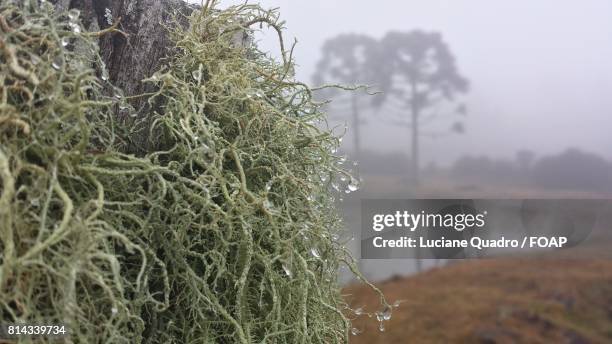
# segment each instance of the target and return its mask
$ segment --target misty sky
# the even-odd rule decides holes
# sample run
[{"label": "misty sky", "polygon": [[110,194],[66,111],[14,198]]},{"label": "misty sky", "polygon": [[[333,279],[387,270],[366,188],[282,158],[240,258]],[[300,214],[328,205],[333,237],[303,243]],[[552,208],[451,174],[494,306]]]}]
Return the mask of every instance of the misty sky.
[{"label": "misty sky", "polygon": [[[445,164],[464,154],[481,154],[511,158],[518,149],[531,149],[540,154],[557,153],[569,147],[578,147],[612,159],[612,64],[612,1],[606,0],[511,0],[414,0],[410,1],[390,0],[367,1],[362,0],[260,0],[263,7],[280,7],[281,17],[287,21],[287,39],[297,38],[299,42],[295,54],[300,79],[310,81],[322,44],[326,39],[341,33],[364,33],[380,39],[389,30],[407,31],[415,28],[440,31],[455,55],[460,71],[471,81],[471,91],[465,98],[470,111],[466,123],[467,133],[433,140],[424,138],[422,142],[424,163],[433,160]],[[363,139],[365,149],[409,151],[409,137],[403,133],[408,129],[394,129],[374,124],[380,119],[375,116],[368,121],[368,133]],[[260,38],[263,49],[278,49],[270,33]],[[226,0],[221,2],[222,7],[237,2]]]}]

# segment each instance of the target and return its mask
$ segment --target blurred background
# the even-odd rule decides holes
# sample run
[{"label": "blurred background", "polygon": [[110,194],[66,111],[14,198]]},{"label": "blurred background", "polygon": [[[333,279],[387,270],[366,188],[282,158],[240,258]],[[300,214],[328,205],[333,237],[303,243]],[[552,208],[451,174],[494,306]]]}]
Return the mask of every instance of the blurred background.
[{"label": "blurred background", "polygon": [[[361,191],[345,196],[342,205],[349,230],[359,239],[360,198],[608,198],[612,193],[612,54],[612,2],[606,0],[564,1],[413,0],[409,1],[315,0],[304,1],[260,0],[263,7],[278,8],[287,27],[286,42],[297,39],[294,57],[297,64],[297,77],[316,86],[324,84],[369,85],[369,89],[354,91],[328,90],[318,93],[319,98],[332,100],[327,109],[331,126],[344,135],[342,153],[358,164],[356,170],[363,181]],[[412,274],[418,266],[416,262],[362,261],[362,269],[372,279],[383,279],[395,274]],[[276,37],[264,29],[256,37],[262,48],[279,57]],[[227,0],[224,5],[242,3]]]},{"label": "blurred background", "polygon": [[[356,170],[362,181],[361,189],[344,197],[341,204],[354,252],[358,255],[361,198],[545,198],[606,199],[612,196],[612,86],[612,2],[608,0],[563,1],[499,0],[376,0],[259,0],[264,7],[278,7],[287,27],[286,41],[298,40],[294,53],[297,78],[316,86],[324,84],[369,85],[369,89],[352,92],[328,89],[317,94],[320,99],[332,99],[327,106],[330,126],[344,135],[341,154],[358,163]],[[422,298],[436,300],[423,309],[417,299],[410,307],[422,314],[432,313],[423,326],[402,324],[422,342],[458,339],[457,327],[466,327],[465,342],[501,343],[508,342],[554,342],[584,343],[612,341],[612,299],[600,295],[612,293],[612,266],[588,260],[574,266],[567,256],[556,256],[546,263],[519,260],[501,263],[481,262],[438,269],[449,262],[402,260],[360,260],[361,269],[369,279],[381,282],[388,294],[408,297],[407,290],[436,293]],[[462,308],[476,307],[442,333],[418,332],[441,322],[440,312],[455,312]],[[278,43],[274,34],[264,29],[255,36],[262,48],[278,58]],[[606,234],[598,250],[610,253],[609,222],[600,218],[597,227]],[[438,287],[448,284],[466,287],[465,299],[456,299]],[[495,325],[473,325],[473,316],[495,319]],[[581,285],[598,285],[593,294],[575,295]],[[528,330],[512,330],[522,324],[533,327],[533,336],[524,337]],[[534,292],[531,299],[508,301],[513,297]],[[355,290],[356,299],[368,303],[363,291]],[[480,281],[487,290],[472,290],[474,281]],[[574,324],[578,310],[590,315]],[[362,336],[364,342],[374,343],[382,337]],[[396,330],[383,338],[398,343]],[[547,308],[561,303],[558,314]],[[548,309],[544,312],[534,311],[534,305]],[[598,272],[586,273],[591,263]],[[492,292],[503,281],[499,294]],[[404,277],[423,272],[411,280]],[[226,0],[223,5],[242,3]],[[502,276],[499,271],[516,275]]]}]

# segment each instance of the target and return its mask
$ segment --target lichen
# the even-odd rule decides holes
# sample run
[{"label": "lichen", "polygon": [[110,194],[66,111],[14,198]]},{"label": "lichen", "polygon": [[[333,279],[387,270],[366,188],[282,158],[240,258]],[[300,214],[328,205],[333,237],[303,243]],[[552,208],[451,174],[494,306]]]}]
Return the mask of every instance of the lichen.
[{"label": "lichen", "polygon": [[[294,80],[292,57],[281,43],[282,62],[275,61],[251,44],[236,44],[236,32],[249,32],[255,23],[271,27],[282,41],[282,26],[276,14],[252,5],[236,6],[220,11],[211,0],[189,17],[189,26],[169,25],[176,49],[164,68],[145,81],[158,86],[148,101],[163,106],[137,125],[115,122],[117,112],[135,113],[124,94],[108,82],[95,40],[100,33],[83,32],[76,12],[55,12],[49,3],[0,4],[0,155],[0,314],[5,322],[64,323],[70,328],[72,342],[155,343],[269,343],[331,343],[348,341],[352,312],[340,292],[337,276],[340,265],[346,265],[361,277],[339,237],[342,225],[334,206],[337,184],[354,191],[354,180],[342,164],[344,159],[335,154],[340,139],[324,126],[325,116],[308,86]],[[141,157],[129,154],[131,136],[146,127],[151,146],[158,148]],[[389,307],[381,294],[383,308]]]}]

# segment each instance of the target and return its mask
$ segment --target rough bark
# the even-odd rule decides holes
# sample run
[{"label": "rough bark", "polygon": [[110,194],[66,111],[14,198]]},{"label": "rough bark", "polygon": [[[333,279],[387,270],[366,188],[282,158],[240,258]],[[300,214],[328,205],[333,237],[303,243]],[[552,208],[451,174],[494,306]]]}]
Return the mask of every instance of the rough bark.
[{"label": "rough bark", "polygon": [[129,95],[139,94],[151,90],[141,80],[151,75],[160,68],[162,59],[167,56],[172,47],[167,30],[163,24],[169,24],[173,12],[189,13],[192,9],[185,2],[178,0],[74,0],[68,1],[64,0],[63,6],[80,9],[85,26],[92,30],[106,29],[110,25],[105,15],[108,8],[114,21],[121,19],[119,29],[127,34],[127,38],[120,34],[110,34],[102,36],[100,40],[101,53],[109,71],[111,82]]},{"label": "rough bark", "polygon": [[[110,27],[109,19],[106,14],[110,11],[113,21],[120,20],[119,28],[126,36],[116,33],[103,35],[100,39],[100,51],[109,73],[109,79],[112,84],[123,90],[126,96],[138,95],[155,91],[153,85],[141,81],[160,69],[163,63],[163,58],[167,57],[173,48],[166,25],[171,24],[171,19],[174,13],[188,14],[195,8],[181,0],[55,0],[55,5],[61,9],[75,8],[81,11],[81,17],[86,28],[93,32]],[[153,109],[149,108],[145,97],[140,97],[129,101],[134,108],[139,110],[139,117],[152,113]],[[141,153],[148,149],[146,129],[142,133],[133,138],[135,153]],[[121,118],[118,114],[119,120],[129,121],[129,118]],[[156,104],[155,109],[162,105]]]}]

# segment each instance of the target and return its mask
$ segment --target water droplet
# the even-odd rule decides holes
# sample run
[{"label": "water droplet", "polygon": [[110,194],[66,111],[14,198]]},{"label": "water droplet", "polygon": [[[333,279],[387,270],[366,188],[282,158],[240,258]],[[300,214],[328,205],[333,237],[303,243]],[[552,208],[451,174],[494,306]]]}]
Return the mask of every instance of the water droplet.
[{"label": "water droplet", "polygon": [[384,321],[383,313],[379,311],[378,311],[374,314],[376,315],[376,319],[380,322]]},{"label": "water droplet", "polygon": [[266,199],[263,204],[266,209],[271,210],[275,207],[274,206],[272,202],[270,200]]},{"label": "water droplet", "polygon": [[272,181],[270,181],[266,183],[265,187],[265,191],[268,192],[271,190],[272,185]]},{"label": "water droplet", "polygon": [[38,198],[34,198],[36,199],[32,199],[30,202],[32,206],[37,207],[40,205],[40,202]]},{"label": "water droplet", "polygon": [[353,311],[356,315],[360,315],[364,314],[364,310],[363,307],[360,307],[358,308]]},{"label": "water droplet", "polygon": [[402,302],[402,300],[398,300],[393,303],[393,307],[398,308]]},{"label": "water droplet", "polygon": [[58,56],[53,60],[52,65],[51,65],[53,69],[58,70],[60,69],[63,64],[63,60],[62,58]]},{"label": "water droplet", "polygon": [[70,20],[77,20],[80,15],[80,11],[77,9],[72,9],[68,11],[68,16]]},{"label": "water droplet", "polygon": [[355,336],[360,335],[358,334],[362,333],[362,331],[356,328],[352,328],[351,330],[351,334]]},{"label": "water droplet", "polygon": [[348,180],[346,176],[342,175],[340,178],[340,179],[342,182],[346,182]]},{"label": "water droplet", "polygon": [[112,307],[111,309],[111,313],[112,315],[116,315],[118,313],[118,309],[116,307]]},{"label": "water droplet", "polygon": [[105,15],[104,15],[107,21],[108,26],[109,25],[113,25],[113,19],[112,12],[109,8],[105,8]]},{"label": "water droplet", "polygon": [[347,187],[347,191],[352,192],[354,192],[358,190],[359,188],[359,181],[353,178],[351,178],[351,180]]},{"label": "water droplet", "polygon": [[282,265],[282,267],[286,275],[290,278],[294,277],[292,272],[286,265]]},{"label": "water droplet", "polygon": [[384,332],[385,330],[384,322],[380,321],[382,322],[379,322],[379,330],[380,332]]},{"label": "water droplet", "polygon": [[79,33],[81,32],[81,28],[79,24],[71,22],[71,23],[68,24],[71,30],[75,33]]},{"label": "water droplet", "polygon": [[195,69],[192,73],[193,78],[197,81],[200,82],[201,80],[202,74],[200,69],[196,70]]},{"label": "water droplet", "polygon": [[62,37],[60,42],[62,46],[63,47],[64,47],[68,46],[69,42],[69,39],[66,37]]},{"label": "water droplet", "polygon": [[392,313],[392,307],[391,307],[387,305],[383,310],[381,313],[383,318],[383,320],[385,320],[387,321],[391,319]]},{"label": "water droplet", "polygon": [[324,183],[327,183],[325,182],[329,181],[329,174],[326,172],[321,172],[319,176],[321,181]]},{"label": "water droplet", "polygon": [[103,81],[107,81],[109,78],[109,74],[107,70],[105,69],[103,69],[101,74],[101,78]]},{"label": "water droplet", "polygon": [[316,248],[312,248],[310,252],[311,252],[312,256],[316,258],[320,258],[321,256],[319,252]]}]

